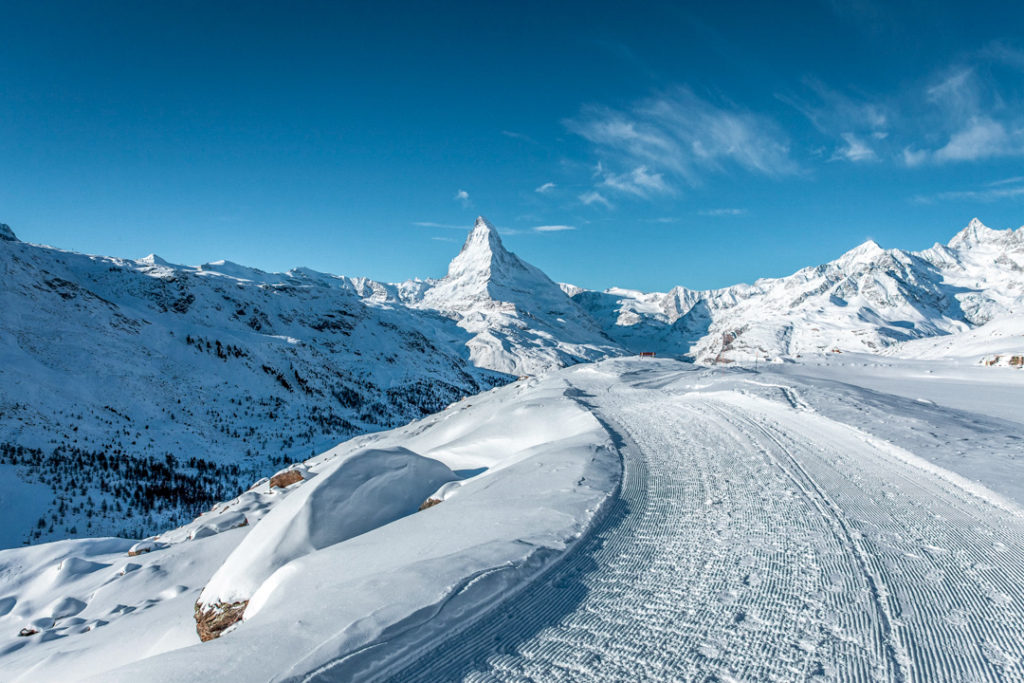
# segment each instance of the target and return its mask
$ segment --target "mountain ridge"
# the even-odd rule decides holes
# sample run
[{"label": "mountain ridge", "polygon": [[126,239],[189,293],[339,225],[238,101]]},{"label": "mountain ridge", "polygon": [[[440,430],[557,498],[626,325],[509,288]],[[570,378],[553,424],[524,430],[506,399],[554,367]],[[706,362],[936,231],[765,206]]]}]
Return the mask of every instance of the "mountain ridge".
[{"label": "mountain ridge", "polygon": [[[0,482],[0,510],[11,521],[0,545],[86,534],[143,535],[191,518],[202,505],[225,498],[265,472],[354,435],[392,427],[512,379],[578,363],[646,351],[707,363],[788,362],[806,355],[837,351],[888,352],[910,341],[960,333],[1024,311],[1024,229],[993,231],[976,219],[946,243],[918,252],[882,248],[870,240],[829,262],[788,275],[712,290],[674,289],[649,293],[613,287],[601,292],[559,284],[505,248],[496,229],[481,216],[443,278],[386,283],[298,268],[276,274],[222,260],[195,266],[173,265],[155,255],[136,260],[87,255],[21,242],[8,227],[0,244],[0,303],[6,318],[0,329],[0,471],[13,471]],[[42,503],[6,509],[3,500],[40,500],[39,487],[50,492]],[[140,513],[126,521],[118,506]]]}]

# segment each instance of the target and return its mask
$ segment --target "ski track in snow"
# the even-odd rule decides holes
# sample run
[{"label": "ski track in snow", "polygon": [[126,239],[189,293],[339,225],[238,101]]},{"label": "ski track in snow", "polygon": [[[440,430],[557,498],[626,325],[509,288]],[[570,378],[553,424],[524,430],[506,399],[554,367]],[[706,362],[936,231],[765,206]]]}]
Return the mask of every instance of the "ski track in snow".
[{"label": "ski track in snow", "polygon": [[672,392],[672,374],[638,371],[610,389],[576,379],[581,398],[624,440],[625,470],[619,499],[594,533],[538,581],[392,675],[394,681],[701,680],[990,681],[1024,679],[1024,519],[991,504],[855,430],[802,409],[800,400],[784,405],[728,393]]}]

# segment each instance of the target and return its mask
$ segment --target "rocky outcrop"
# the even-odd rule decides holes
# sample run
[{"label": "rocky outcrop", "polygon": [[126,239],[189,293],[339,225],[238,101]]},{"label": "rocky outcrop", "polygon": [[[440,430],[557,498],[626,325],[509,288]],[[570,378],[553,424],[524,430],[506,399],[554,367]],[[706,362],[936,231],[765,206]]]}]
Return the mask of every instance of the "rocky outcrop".
[{"label": "rocky outcrop", "polygon": [[196,623],[196,629],[201,641],[205,642],[217,638],[229,627],[241,620],[248,602],[247,600],[233,603],[218,603],[204,610],[198,602],[195,606],[194,616]]}]

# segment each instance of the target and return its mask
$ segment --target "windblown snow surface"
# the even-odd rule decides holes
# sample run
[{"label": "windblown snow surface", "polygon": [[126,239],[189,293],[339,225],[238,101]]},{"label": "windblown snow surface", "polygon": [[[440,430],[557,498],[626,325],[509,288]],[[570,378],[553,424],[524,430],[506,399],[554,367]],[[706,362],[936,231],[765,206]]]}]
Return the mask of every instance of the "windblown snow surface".
[{"label": "windblown snow surface", "polygon": [[[486,392],[398,430],[357,438],[293,468],[303,479],[281,490],[262,482],[186,526],[135,545],[116,538],[66,541],[0,552],[0,668],[4,680],[186,681],[713,680],[995,681],[1024,679],[1024,443],[1021,418],[1002,404],[1024,400],[1024,374],[1009,368],[870,356],[837,353],[820,361],[752,368],[707,368],[673,360],[613,359],[557,371]],[[244,619],[215,640],[200,644],[193,620],[193,607],[246,600]],[[443,501],[417,513],[424,497]]]}]

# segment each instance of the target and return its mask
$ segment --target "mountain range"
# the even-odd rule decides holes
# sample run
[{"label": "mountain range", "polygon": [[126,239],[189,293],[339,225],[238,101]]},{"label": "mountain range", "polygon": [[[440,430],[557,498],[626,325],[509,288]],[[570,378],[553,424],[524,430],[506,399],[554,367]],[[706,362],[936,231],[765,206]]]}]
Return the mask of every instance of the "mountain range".
[{"label": "mountain range", "polygon": [[186,520],[285,463],[297,461],[357,434],[398,426],[483,390],[558,367],[644,351],[701,363],[787,362],[815,354],[838,352],[889,353],[914,340],[969,334],[1024,312],[1024,230],[991,230],[976,219],[949,241],[918,252],[884,249],[871,240],[833,261],[785,276],[703,292],[680,287],[659,294],[618,288],[596,291],[558,283],[506,249],[492,224],[479,217],[444,278],[391,284],[300,269],[274,274],[222,260],[193,267],[171,264],[155,255],[136,260],[85,255],[21,242],[6,224],[0,227],[0,512],[9,523],[0,535],[0,547],[80,535],[142,536]]}]

